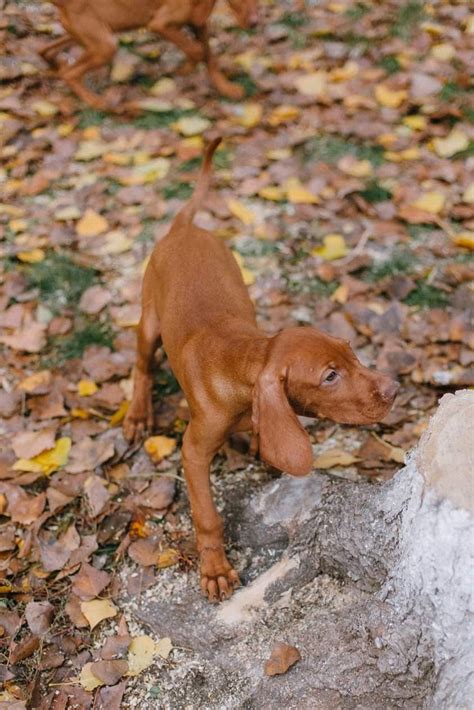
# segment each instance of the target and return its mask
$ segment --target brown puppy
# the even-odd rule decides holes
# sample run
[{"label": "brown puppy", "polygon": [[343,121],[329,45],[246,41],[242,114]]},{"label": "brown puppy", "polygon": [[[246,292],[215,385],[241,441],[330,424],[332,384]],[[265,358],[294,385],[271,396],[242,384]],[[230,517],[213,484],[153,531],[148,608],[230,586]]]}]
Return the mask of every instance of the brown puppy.
[{"label": "brown puppy", "polygon": [[[73,65],[61,65],[59,75],[80,98],[94,108],[102,110],[110,108],[103,99],[85,87],[83,83],[84,75],[89,71],[104,66],[112,60],[117,44],[114,33],[132,30],[143,27],[158,33],[181,49],[193,65],[201,61],[206,62],[212,84],[223,95],[233,99],[243,98],[244,92],[242,87],[231,83],[219,68],[217,60],[210,50],[207,23],[217,0],[138,0],[134,3],[121,0],[51,0],[59,9],[61,23],[68,34],[45,46],[39,54],[53,65],[58,54],[75,41],[85,49],[82,55]],[[246,28],[255,25],[257,20],[256,8],[257,0],[227,0],[240,26]],[[184,26],[191,26],[197,38],[193,38],[184,31]]]},{"label": "brown puppy", "polygon": [[209,468],[214,456],[231,432],[253,429],[262,459],[275,467],[296,476],[308,474],[312,467],[312,451],[309,438],[296,415],[327,417],[337,422],[356,424],[375,423],[388,413],[399,386],[388,377],[363,367],[347,343],[309,327],[288,328],[269,338],[257,328],[254,309],[233,254],[222,241],[193,224],[193,217],[207,193],[212,155],[220,140],[216,139],[208,148],[194,195],[177,217],[168,234],[154,249],[144,277],[141,321],[138,328],[138,350],[133,399],[124,423],[124,432],[127,440],[138,440],[153,425],[151,368],[155,350],[162,343],[189,405],[190,421],[184,436],[182,455],[200,556],[202,589],[211,601],[228,598],[239,579],[225,556],[222,521],[215,508],[210,488]]}]

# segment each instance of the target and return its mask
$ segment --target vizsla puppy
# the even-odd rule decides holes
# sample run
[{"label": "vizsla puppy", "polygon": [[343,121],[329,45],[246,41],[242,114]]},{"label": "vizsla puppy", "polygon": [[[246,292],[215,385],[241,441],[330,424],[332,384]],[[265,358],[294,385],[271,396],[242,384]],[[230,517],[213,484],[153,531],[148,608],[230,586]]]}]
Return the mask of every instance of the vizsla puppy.
[{"label": "vizsla puppy", "polygon": [[124,423],[124,432],[127,440],[137,440],[153,425],[151,364],[155,350],[162,343],[189,405],[190,420],[184,436],[182,455],[200,558],[202,592],[212,601],[228,598],[240,580],[225,556],[222,521],[216,510],[210,489],[209,468],[214,456],[231,432],[252,430],[262,459],[277,468],[295,476],[307,475],[312,469],[312,450],[309,438],[296,415],[326,417],[340,423],[373,424],[388,414],[399,386],[388,377],[363,367],[346,342],[308,327],[291,327],[269,337],[258,329],[253,306],[232,253],[220,239],[194,225],[193,218],[208,191],[211,159],[220,138],[209,145],[193,197],[176,218],[168,234],[154,249],[144,277],[141,321],[138,328],[138,349],[133,398]]},{"label": "vizsla puppy", "polygon": [[[103,99],[85,87],[83,83],[84,75],[89,71],[104,66],[113,59],[117,44],[114,33],[133,30],[143,27],[160,34],[180,48],[194,65],[201,61],[206,62],[212,84],[223,95],[233,99],[243,98],[244,91],[241,87],[230,82],[219,68],[217,58],[212,53],[209,46],[207,23],[217,0],[137,0],[131,3],[120,0],[51,0],[59,9],[61,23],[68,34],[45,46],[40,53],[47,62],[53,64],[58,54],[75,41],[84,47],[84,53],[73,65],[60,65],[59,75],[79,97],[92,107],[101,110],[110,108]],[[255,25],[257,20],[256,7],[257,0],[227,0],[240,26],[246,28]],[[191,37],[183,28],[187,26],[194,30],[195,38]]]}]

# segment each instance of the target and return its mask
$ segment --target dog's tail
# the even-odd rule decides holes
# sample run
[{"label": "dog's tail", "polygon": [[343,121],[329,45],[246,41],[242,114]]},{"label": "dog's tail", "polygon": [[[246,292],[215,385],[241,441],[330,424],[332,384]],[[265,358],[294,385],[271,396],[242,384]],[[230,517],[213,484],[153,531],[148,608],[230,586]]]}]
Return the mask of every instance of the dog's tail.
[{"label": "dog's tail", "polygon": [[201,207],[202,203],[208,192],[211,180],[212,159],[215,151],[222,140],[221,135],[212,140],[208,145],[205,151],[203,162],[200,173],[198,177],[194,192],[189,201],[178,214],[175,222],[187,224],[191,223],[197,210]]}]

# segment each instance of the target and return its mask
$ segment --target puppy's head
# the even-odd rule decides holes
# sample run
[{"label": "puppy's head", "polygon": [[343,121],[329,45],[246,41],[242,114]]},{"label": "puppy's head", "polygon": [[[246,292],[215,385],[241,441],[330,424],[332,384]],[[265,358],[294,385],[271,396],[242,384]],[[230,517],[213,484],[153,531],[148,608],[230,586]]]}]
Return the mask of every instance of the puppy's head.
[{"label": "puppy's head", "polygon": [[239,25],[243,29],[248,29],[256,26],[258,22],[257,0],[228,0],[229,5]]},{"label": "puppy's head", "polygon": [[252,421],[255,432],[259,434],[259,445],[262,458],[275,467],[295,475],[303,475],[309,472],[312,466],[312,451],[308,435],[300,424],[295,413],[312,417],[325,417],[339,423],[356,424],[371,424],[383,419],[390,410],[399,387],[397,383],[387,376],[368,369],[362,365],[346,342],[310,328],[287,328],[272,339],[266,363],[256,382],[253,398]]}]

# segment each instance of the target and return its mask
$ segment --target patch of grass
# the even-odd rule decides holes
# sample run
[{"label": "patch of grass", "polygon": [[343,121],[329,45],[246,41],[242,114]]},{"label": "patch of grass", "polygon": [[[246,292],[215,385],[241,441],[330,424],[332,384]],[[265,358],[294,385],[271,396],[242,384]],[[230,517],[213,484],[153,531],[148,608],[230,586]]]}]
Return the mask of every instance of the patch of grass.
[{"label": "patch of grass", "polygon": [[129,81],[132,85],[141,87],[147,89],[151,88],[156,82],[157,80],[146,74],[141,74],[139,73],[131,78]]},{"label": "patch of grass", "polygon": [[146,244],[153,241],[155,236],[156,223],[152,220],[144,220],[142,224],[142,230],[138,236],[137,241],[141,242]]},{"label": "patch of grass", "polygon": [[442,308],[449,304],[449,299],[447,294],[436,287],[423,281],[419,281],[417,284],[417,288],[410,293],[404,301],[407,305],[416,306],[422,308]]},{"label": "patch of grass", "polygon": [[217,150],[213,158],[213,163],[216,169],[223,170],[229,169],[232,165],[234,154],[233,150],[229,148],[223,148]]},{"label": "patch of grass", "polygon": [[402,69],[400,63],[396,57],[392,55],[387,55],[379,62],[379,66],[389,75],[397,73]]},{"label": "patch of grass", "polygon": [[308,19],[304,13],[298,12],[285,12],[283,16],[279,19],[279,23],[291,29],[297,29],[301,27],[307,23]]},{"label": "patch of grass", "polygon": [[443,86],[438,95],[440,99],[444,102],[449,102],[454,100],[462,96],[465,92],[464,88],[460,86],[455,82],[451,81],[447,81]]},{"label": "patch of grass", "polygon": [[357,193],[362,197],[369,203],[375,203],[385,201],[391,199],[392,193],[381,185],[375,180],[373,180],[368,183],[366,188]]},{"label": "patch of grass", "polygon": [[153,387],[153,395],[158,399],[170,395],[178,393],[180,390],[180,386],[170,368],[162,367],[159,371],[154,380]]},{"label": "patch of grass", "polygon": [[177,170],[180,172],[191,172],[197,170],[200,166],[202,162],[202,157],[195,157],[181,163]]},{"label": "patch of grass", "polygon": [[278,250],[278,245],[274,242],[265,240],[253,239],[250,237],[244,240],[239,240],[239,243],[234,246],[235,250],[243,256],[248,257],[260,257],[276,253]]},{"label": "patch of grass", "polygon": [[290,41],[292,48],[296,50],[300,50],[305,48],[307,44],[308,39],[306,35],[297,30],[291,29],[289,31],[288,37]]},{"label": "patch of grass", "polygon": [[451,158],[455,159],[465,159],[469,157],[474,156],[474,142],[472,139],[469,143],[468,147],[464,150],[457,153]]},{"label": "patch of grass", "polygon": [[106,346],[113,350],[113,333],[109,322],[100,322],[96,320],[85,322],[83,326],[66,337],[56,338],[52,340],[53,350],[52,356],[57,363],[70,359],[81,358],[88,347],[92,345]]},{"label": "patch of grass", "polygon": [[408,251],[395,251],[390,257],[383,261],[373,265],[364,271],[362,276],[368,280],[374,282],[381,280],[387,277],[408,273],[412,271],[413,267],[416,263],[416,259],[412,253]]},{"label": "patch of grass", "polygon": [[86,108],[79,113],[79,117],[78,128],[83,129],[93,126],[98,126],[103,124],[103,123],[108,117],[107,113],[91,108]]},{"label": "patch of grass", "polygon": [[370,11],[370,7],[367,4],[360,2],[349,8],[344,13],[347,18],[352,21],[356,22],[361,19]]},{"label": "patch of grass", "polygon": [[368,159],[374,167],[380,166],[384,161],[383,155],[384,151],[383,146],[366,145],[362,145],[341,136],[327,136],[316,136],[308,140],[303,144],[301,149],[304,162],[315,161],[325,162],[331,164],[335,164],[343,157],[348,154],[352,155],[359,160]]},{"label": "patch of grass", "polygon": [[77,304],[83,292],[97,281],[97,273],[95,269],[77,264],[69,257],[63,254],[51,253],[44,261],[25,267],[25,273],[30,287],[39,288],[41,301],[47,302],[53,311],[61,309],[64,305],[73,306]]},{"label": "patch of grass", "polygon": [[258,87],[250,75],[246,72],[241,72],[238,74],[232,76],[232,81],[237,84],[243,87],[245,94],[247,98],[255,95],[258,91]]},{"label": "patch of grass", "polygon": [[186,182],[178,182],[176,183],[171,183],[163,188],[162,194],[165,199],[171,199],[175,198],[180,199],[188,199],[191,195],[193,191],[192,185]]},{"label": "patch of grass", "polygon": [[419,0],[407,0],[409,1],[400,6],[391,29],[391,34],[396,37],[406,40],[410,39],[416,30],[419,23],[424,20],[426,16],[424,10],[424,3]]},{"label": "patch of grass", "polygon": [[317,277],[309,279],[303,277],[299,278],[293,275],[286,276],[287,285],[286,287],[289,292],[293,294],[309,294],[324,297],[329,297],[337,288],[339,284],[335,281],[327,282],[323,281]]},{"label": "patch of grass", "polygon": [[192,115],[195,111],[187,109],[180,109],[176,108],[168,111],[156,112],[147,111],[142,115],[133,120],[133,126],[140,129],[149,130],[166,127],[178,120],[182,117],[188,115]]}]

